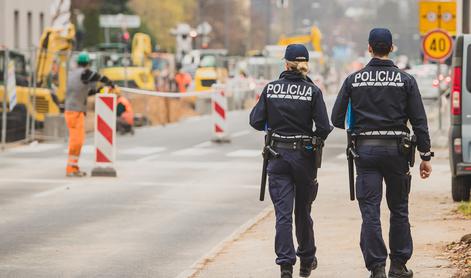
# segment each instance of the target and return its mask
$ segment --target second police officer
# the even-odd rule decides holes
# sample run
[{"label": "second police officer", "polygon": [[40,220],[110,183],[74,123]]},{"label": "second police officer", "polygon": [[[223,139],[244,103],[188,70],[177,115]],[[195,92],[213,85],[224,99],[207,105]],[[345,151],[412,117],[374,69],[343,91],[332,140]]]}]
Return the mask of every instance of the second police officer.
[{"label": "second police officer", "polygon": [[415,79],[410,75],[398,69],[388,57],[393,47],[391,32],[387,29],[375,28],[369,34],[369,51],[373,57],[363,69],[347,77],[339,93],[332,112],[332,124],[339,128],[345,128],[345,120],[348,109],[350,114],[350,130],[356,139],[356,151],[359,156],[355,159],[357,170],[356,191],[362,218],[361,236],[360,245],[366,266],[373,278],[386,278],[385,267],[388,252],[382,237],[380,217],[380,206],[383,190],[382,181],[386,183],[386,198],[390,213],[389,247],[391,264],[389,271],[389,278],[406,278],[413,277],[413,272],[406,267],[407,261],[411,258],[413,249],[409,220],[408,199],[411,183],[409,163],[414,154],[410,145],[407,123],[409,120],[417,140],[417,148],[421,154],[420,174],[423,179],[428,178],[431,173],[431,163],[430,140],[426,116],[420,93]]},{"label": "second police officer", "polygon": [[[268,83],[265,87],[259,100],[250,115],[250,125],[257,130],[263,131],[268,128],[273,131],[273,141],[269,143],[281,157],[269,160],[268,169],[270,196],[275,207],[276,221],[275,251],[277,256],[276,264],[280,265],[282,278],[291,278],[297,255],[300,259],[300,277],[309,277],[312,269],[317,267],[316,251],[311,213],[311,205],[317,195],[318,185],[316,178],[317,172],[313,151],[313,136],[325,140],[332,129],[330,125],[321,90],[315,85],[307,75],[309,68],[309,52],[303,45],[297,44],[287,46],[285,54],[286,65],[278,80]],[[293,245],[292,226],[293,206],[295,217],[296,235],[298,246],[297,251]],[[316,127],[313,132],[313,121]]]}]

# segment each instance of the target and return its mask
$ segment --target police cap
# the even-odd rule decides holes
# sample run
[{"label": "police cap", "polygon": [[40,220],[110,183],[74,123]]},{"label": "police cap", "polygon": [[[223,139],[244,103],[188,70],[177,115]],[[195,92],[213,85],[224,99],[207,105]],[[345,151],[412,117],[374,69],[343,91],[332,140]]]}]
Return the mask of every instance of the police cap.
[{"label": "police cap", "polygon": [[392,35],[389,29],[383,28],[375,28],[370,31],[370,32],[368,41],[371,47],[380,46],[385,46],[383,47],[391,48],[393,43],[392,40]]},{"label": "police cap", "polygon": [[297,62],[309,61],[309,53],[305,46],[301,44],[291,44],[287,46],[284,57],[287,61],[299,61]]}]

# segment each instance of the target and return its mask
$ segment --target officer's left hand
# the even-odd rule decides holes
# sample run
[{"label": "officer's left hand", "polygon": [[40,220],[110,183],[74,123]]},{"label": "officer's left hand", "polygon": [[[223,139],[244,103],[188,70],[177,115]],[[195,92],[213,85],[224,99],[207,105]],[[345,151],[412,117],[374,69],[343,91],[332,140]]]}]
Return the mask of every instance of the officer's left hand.
[{"label": "officer's left hand", "polygon": [[425,179],[429,177],[432,171],[431,161],[422,161],[420,165],[420,175],[422,179]]}]

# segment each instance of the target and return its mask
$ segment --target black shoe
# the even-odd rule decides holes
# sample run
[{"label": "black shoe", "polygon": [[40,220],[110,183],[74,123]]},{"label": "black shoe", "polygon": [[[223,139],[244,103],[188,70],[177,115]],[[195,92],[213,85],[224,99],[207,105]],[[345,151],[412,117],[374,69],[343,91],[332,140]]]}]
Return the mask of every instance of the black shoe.
[{"label": "black shoe", "polygon": [[285,264],[287,265],[282,265],[280,266],[281,272],[281,278],[292,278],[293,268],[293,266],[291,265]]},{"label": "black shoe", "polygon": [[385,267],[381,265],[374,267],[372,271],[371,269],[371,273],[370,278],[387,278],[385,271]]},{"label": "black shoe", "polygon": [[311,271],[316,269],[318,264],[317,259],[318,258],[314,257],[314,261],[311,263],[305,263],[301,262],[300,269],[300,274],[299,272],[300,277],[308,277],[311,275]]},{"label": "black shoe", "polygon": [[388,274],[390,278],[412,278],[413,276],[413,271],[407,268],[404,264],[397,261],[391,261],[391,264],[390,269]]}]

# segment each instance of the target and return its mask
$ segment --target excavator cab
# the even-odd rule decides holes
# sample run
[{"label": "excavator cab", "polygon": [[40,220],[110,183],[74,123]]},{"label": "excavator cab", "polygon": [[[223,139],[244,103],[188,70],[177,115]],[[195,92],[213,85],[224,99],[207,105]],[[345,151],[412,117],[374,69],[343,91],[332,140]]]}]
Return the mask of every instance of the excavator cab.
[{"label": "excavator cab", "polygon": [[[28,86],[29,82],[28,83],[29,78],[28,73],[26,67],[26,60],[24,55],[18,52],[13,51],[9,51],[9,61],[13,61],[15,66],[15,72],[16,84],[19,86]],[[5,52],[4,50],[0,50],[0,82],[3,86],[4,78],[5,56]]]}]

